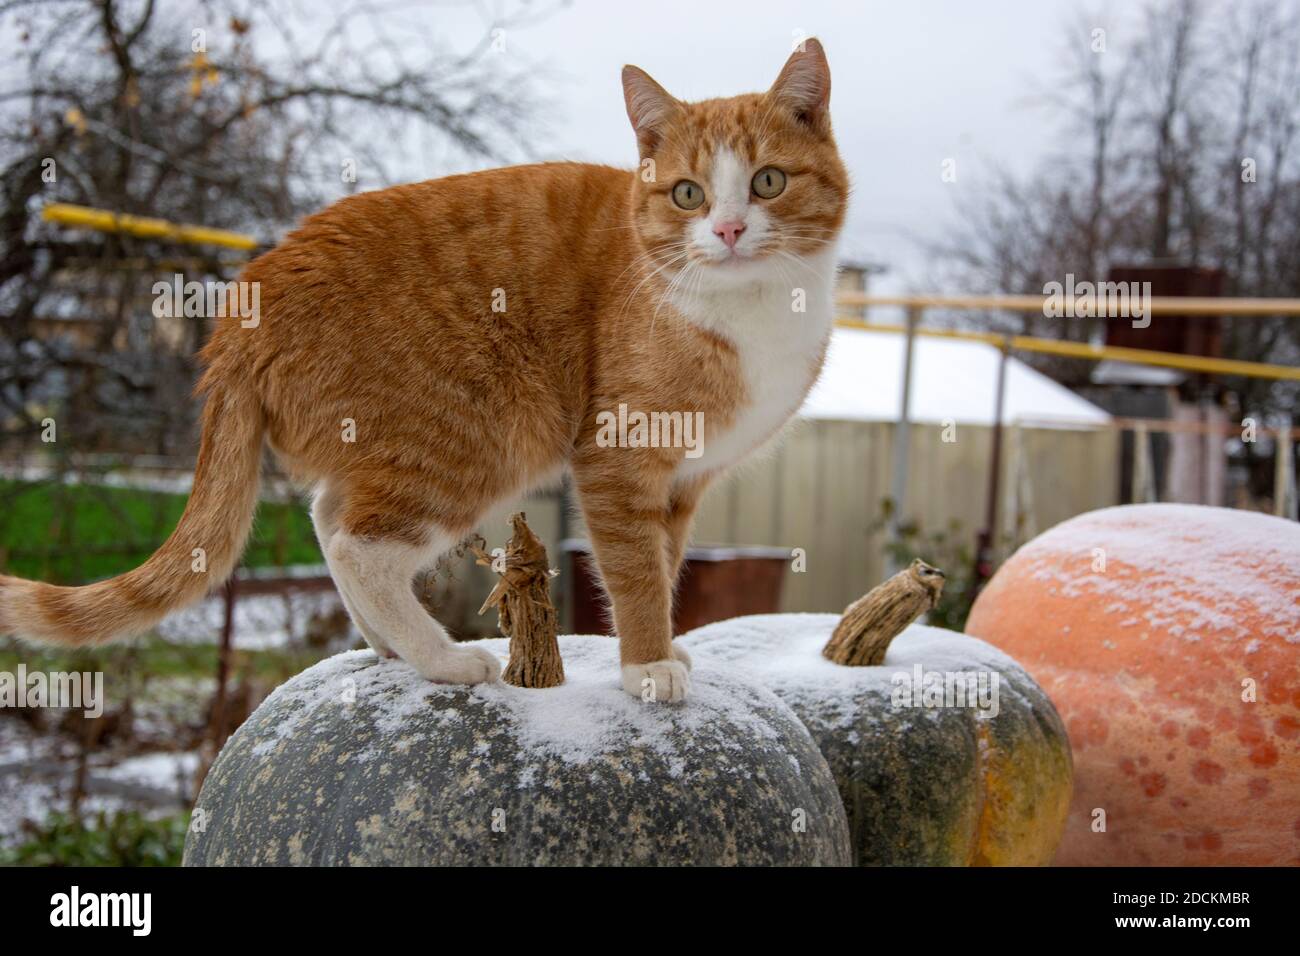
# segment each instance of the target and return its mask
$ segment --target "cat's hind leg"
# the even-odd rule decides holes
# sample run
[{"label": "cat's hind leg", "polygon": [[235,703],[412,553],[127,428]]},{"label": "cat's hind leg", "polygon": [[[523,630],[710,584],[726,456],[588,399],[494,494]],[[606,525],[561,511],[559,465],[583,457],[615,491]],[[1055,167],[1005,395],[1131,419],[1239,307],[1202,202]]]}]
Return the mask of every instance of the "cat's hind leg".
[{"label": "cat's hind leg", "polygon": [[483,648],[458,645],[451,641],[444,628],[427,613],[411,588],[415,572],[428,564],[430,554],[445,552],[455,541],[454,536],[433,529],[427,541],[417,545],[400,538],[353,533],[345,525],[333,534],[328,548],[330,567],[359,613],[382,642],[427,679],[435,682],[468,684],[495,681],[502,668],[496,656]]},{"label": "cat's hind leg", "polygon": [[393,658],[398,655],[369,624],[360,613],[356,598],[348,593],[347,579],[331,558],[330,545],[339,528],[339,510],[343,502],[336,485],[327,480],[319,485],[313,498],[310,514],[319,545],[346,611],[368,645],[381,657]]}]

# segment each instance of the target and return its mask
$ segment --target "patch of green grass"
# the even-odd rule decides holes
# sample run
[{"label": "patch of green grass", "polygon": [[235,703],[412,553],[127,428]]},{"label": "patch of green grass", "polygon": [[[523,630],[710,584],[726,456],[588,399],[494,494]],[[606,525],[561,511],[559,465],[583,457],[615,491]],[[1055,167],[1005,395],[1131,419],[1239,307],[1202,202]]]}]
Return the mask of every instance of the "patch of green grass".
[{"label": "patch of green grass", "polygon": [[[185,506],[186,495],[118,487],[24,482],[0,479],[0,570],[23,577],[66,583],[80,583],[120,574],[142,563],[173,530]],[[291,504],[264,502],[258,508],[253,535],[242,562],[251,568],[322,563],[306,508]]]},{"label": "patch of green grass", "polygon": [[[211,678],[216,674],[218,647],[211,643],[171,643],[154,635],[132,643],[93,649],[72,649],[0,641],[0,671],[15,673],[18,665],[24,663],[28,672],[102,672],[119,675],[132,671],[152,677],[192,677]],[[321,652],[297,648],[269,648],[235,651],[239,668],[273,683],[279,683],[321,659]]]},{"label": "patch of green grass", "polygon": [[0,866],[178,866],[181,862],[190,816],[187,812],[153,819],[134,811],[111,813],[101,812],[88,821],[63,813],[53,813],[41,824],[29,827],[23,838],[13,846],[0,849]]}]

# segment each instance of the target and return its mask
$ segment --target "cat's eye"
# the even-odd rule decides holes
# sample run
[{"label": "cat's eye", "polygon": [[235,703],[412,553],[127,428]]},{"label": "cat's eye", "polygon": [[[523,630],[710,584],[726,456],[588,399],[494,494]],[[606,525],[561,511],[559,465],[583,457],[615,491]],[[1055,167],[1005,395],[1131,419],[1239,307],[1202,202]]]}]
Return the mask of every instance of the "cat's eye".
[{"label": "cat's eye", "polygon": [[760,197],[766,199],[774,198],[782,193],[786,185],[786,176],[781,170],[774,167],[766,167],[754,175],[752,182],[753,192]]},{"label": "cat's eye", "polygon": [[688,180],[681,180],[673,187],[672,196],[675,203],[682,209],[691,210],[698,208],[704,202],[704,191],[698,184]]}]

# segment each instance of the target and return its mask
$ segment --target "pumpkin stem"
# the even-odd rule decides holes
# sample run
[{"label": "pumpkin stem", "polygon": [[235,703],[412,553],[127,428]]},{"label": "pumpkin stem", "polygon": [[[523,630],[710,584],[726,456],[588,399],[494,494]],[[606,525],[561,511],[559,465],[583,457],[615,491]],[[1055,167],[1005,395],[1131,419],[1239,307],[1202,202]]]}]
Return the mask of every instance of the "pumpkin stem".
[{"label": "pumpkin stem", "polygon": [[942,592],[945,578],[943,572],[916,558],[908,568],[896,574],[847,607],[822,653],[832,662],[847,666],[875,666],[883,663],[886,651],[893,639],[922,614],[934,608]]},{"label": "pumpkin stem", "polygon": [[480,615],[490,607],[497,607],[501,632],[510,638],[510,660],[502,677],[505,682],[521,687],[542,688],[557,686],[564,682],[564,668],[557,641],[558,620],[556,610],[550,598],[549,579],[559,572],[549,569],[546,548],[527,525],[524,512],[519,512],[510,517],[513,533],[507,544],[503,558],[494,558],[478,547],[472,547],[479,565],[491,567],[501,578],[480,609]]}]

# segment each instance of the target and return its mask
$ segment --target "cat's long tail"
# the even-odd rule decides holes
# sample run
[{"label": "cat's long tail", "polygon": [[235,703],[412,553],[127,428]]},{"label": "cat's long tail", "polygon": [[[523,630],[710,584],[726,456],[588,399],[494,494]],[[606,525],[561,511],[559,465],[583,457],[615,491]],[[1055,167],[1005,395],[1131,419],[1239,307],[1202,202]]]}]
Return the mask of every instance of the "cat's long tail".
[{"label": "cat's long tail", "polygon": [[264,422],[260,405],[252,389],[213,384],[202,415],[202,434],[191,494],[175,531],[142,566],[116,577],[80,587],[59,586],[0,575],[0,634],[65,645],[95,645],[149,629],[171,611],[194,602],[222,583],[234,569],[251,527],[257,496]]}]

